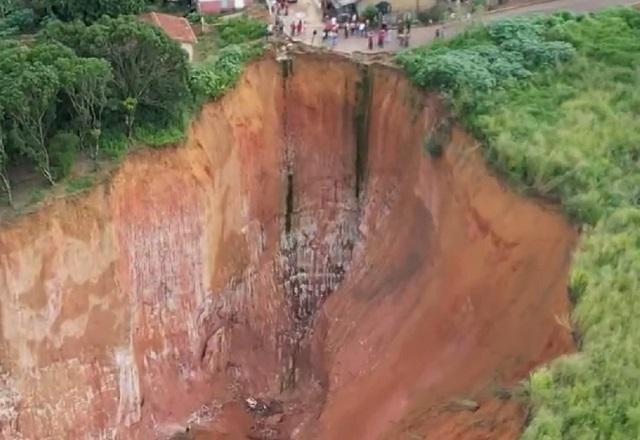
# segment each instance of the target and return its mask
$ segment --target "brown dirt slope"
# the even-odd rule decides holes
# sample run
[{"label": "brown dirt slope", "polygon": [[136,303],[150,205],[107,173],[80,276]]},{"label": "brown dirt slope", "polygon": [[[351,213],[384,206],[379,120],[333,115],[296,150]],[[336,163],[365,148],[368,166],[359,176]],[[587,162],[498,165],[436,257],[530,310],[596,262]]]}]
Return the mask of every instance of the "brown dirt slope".
[{"label": "brown dirt slope", "polygon": [[[138,439],[173,438],[356,439],[443,438],[514,438],[524,423],[523,407],[504,392],[535,366],[571,349],[570,334],[557,322],[569,311],[565,286],[576,233],[553,209],[510,192],[486,169],[475,142],[454,125],[450,129],[438,98],[416,91],[399,72],[386,67],[361,65],[331,55],[297,54],[289,71],[269,57],[250,65],[234,92],[203,109],[183,147],[132,154],[108,183],[83,196],[59,201],[0,230],[0,431],[5,438],[101,438]],[[424,149],[425,140],[436,135],[444,140],[444,155],[433,159]]]}]

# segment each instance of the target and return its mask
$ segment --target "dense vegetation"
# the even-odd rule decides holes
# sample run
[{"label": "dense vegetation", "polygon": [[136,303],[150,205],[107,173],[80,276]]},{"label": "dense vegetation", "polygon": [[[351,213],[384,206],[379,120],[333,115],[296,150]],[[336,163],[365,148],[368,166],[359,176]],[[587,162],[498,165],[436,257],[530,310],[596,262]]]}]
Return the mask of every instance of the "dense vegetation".
[{"label": "dense vegetation", "polygon": [[169,39],[160,29],[146,24],[131,16],[122,16],[117,18],[103,18],[89,27],[78,21],[67,24],[55,22],[46,27],[41,36],[46,40],[58,42],[72,49],[78,56],[102,59],[108,61],[112,68],[114,77],[110,84],[110,97],[119,104],[122,118],[126,123],[130,135],[136,121],[161,125],[170,124],[188,102],[189,92],[187,85],[188,69],[186,54],[177,43]]},{"label": "dense vegetation", "polygon": [[237,45],[231,45],[223,48],[211,56],[201,63],[195,65],[191,71],[189,82],[194,98],[199,105],[206,101],[218,98],[224,94],[239,78],[242,71],[242,66],[250,59],[260,54],[262,50],[262,46],[258,43],[253,44]]},{"label": "dense vegetation", "polygon": [[256,20],[241,16],[228,19],[218,20],[215,24],[217,29],[217,33],[219,44],[223,47],[233,44],[240,44],[259,39],[267,35],[267,27],[265,23]]},{"label": "dense vegetation", "polygon": [[88,24],[98,20],[104,16],[115,17],[122,15],[135,15],[147,9],[179,9],[188,10],[192,5],[192,0],[0,0],[0,36],[10,35],[32,31],[38,26],[45,25],[48,21],[57,19],[65,21],[81,20]]},{"label": "dense vegetation", "polygon": [[38,26],[45,25],[49,20],[59,19],[64,21],[81,20],[87,23],[95,22],[103,16],[115,17],[126,14],[137,14],[143,11],[147,5],[147,0],[50,0],[46,1],[38,0],[1,0],[0,5],[0,36],[14,35],[35,30]]},{"label": "dense vegetation", "polygon": [[267,35],[267,27],[265,23],[245,17],[236,17],[228,19],[215,18],[212,22],[215,28],[216,44],[217,50],[200,62],[196,63],[193,67],[190,74],[189,83],[195,102],[198,106],[208,100],[219,98],[239,79],[243,66],[248,60],[261,54],[263,45],[261,39]]},{"label": "dense vegetation", "polygon": [[468,129],[483,140],[488,161],[521,190],[559,201],[575,221],[584,226],[581,244],[575,258],[569,291],[576,306],[572,318],[557,317],[559,324],[573,324],[579,336],[579,354],[562,358],[532,374],[528,387],[535,414],[523,437],[530,439],[640,439],[640,321],[636,318],[640,313],[640,89],[640,11],[617,9],[593,15],[575,16],[569,14],[504,21],[474,29],[447,42],[401,54],[398,59],[418,85],[443,91],[450,99],[454,109]]},{"label": "dense vegetation", "polygon": [[[175,114],[188,105],[190,96],[187,84],[188,70],[186,56],[177,43],[173,42],[159,30],[132,17],[104,18],[88,27],[80,22],[69,23],[51,22],[40,35],[37,42],[29,46],[8,40],[0,44],[0,106],[5,116],[1,121],[6,161],[26,159],[33,163],[51,185],[67,174],[74,156],[72,148],[78,145],[90,152],[92,157],[97,158],[102,130],[125,130],[131,136],[134,126],[143,124],[170,125],[175,121]],[[78,141],[71,141],[77,135]]]},{"label": "dense vegetation", "polygon": [[[142,0],[102,0],[98,1],[56,0],[39,7],[41,3],[28,0],[3,1],[0,7],[0,196],[13,203],[10,169],[20,165],[33,166],[51,186],[68,176],[79,152],[99,163],[100,158],[118,159],[136,142],[157,146],[175,143],[182,139],[189,118],[206,100],[218,98],[236,82],[246,61],[260,53],[262,45],[253,41],[264,35],[266,25],[243,17],[221,23],[217,32],[218,50],[202,63],[190,66],[185,52],[161,30],[127,14],[139,12],[147,3]],[[26,41],[13,40],[8,35],[33,33]]]}]

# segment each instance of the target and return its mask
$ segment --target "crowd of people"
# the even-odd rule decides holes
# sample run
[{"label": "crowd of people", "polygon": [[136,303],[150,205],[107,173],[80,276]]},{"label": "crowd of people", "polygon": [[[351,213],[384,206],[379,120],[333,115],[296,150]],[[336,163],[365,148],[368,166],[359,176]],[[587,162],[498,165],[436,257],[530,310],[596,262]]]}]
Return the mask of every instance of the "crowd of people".
[{"label": "crowd of people", "polygon": [[[339,39],[360,38],[366,42],[366,47],[370,50],[374,50],[374,46],[381,49],[392,42],[395,33],[401,47],[408,47],[411,33],[412,22],[409,17],[401,17],[395,22],[395,26],[391,26],[381,15],[375,24],[368,19],[362,18],[354,14],[347,21],[339,22],[337,17],[326,15],[323,20],[321,31],[322,43],[332,48],[337,46]],[[284,18],[289,16],[289,6],[287,0],[278,0],[275,5],[274,23],[269,28],[269,35],[285,35],[285,20],[288,22],[286,29],[291,37],[302,37],[305,23],[300,17]],[[315,44],[318,36],[318,29],[313,29],[311,36],[311,45]]]},{"label": "crowd of people", "polygon": [[[380,50],[392,41],[392,36],[393,30],[386,20],[382,19],[379,26],[374,25],[367,19],[363,19],[354,14],[348,21],[342,23],[338,23],[337,18],[333,17],[325,16],[324,21],[322,40],[332,48],[336,46],[339,38],[361,37],[367,40],[367,46],[369,50],[374,50],[374,42]],[[401,47],[408,47],[411,29],[411,20],[407,18],[400,18],[396,24],[397,36]]]}]

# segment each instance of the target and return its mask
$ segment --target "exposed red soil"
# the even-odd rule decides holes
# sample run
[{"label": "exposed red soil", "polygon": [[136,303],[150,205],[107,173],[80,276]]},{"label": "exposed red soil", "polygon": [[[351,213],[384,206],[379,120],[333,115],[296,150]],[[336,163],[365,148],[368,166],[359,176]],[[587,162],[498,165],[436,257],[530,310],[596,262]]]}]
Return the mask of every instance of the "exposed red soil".
[{"label": "exposed red soil", "polygon": [[571,253],[578,235],[552,207],[514,195],[489,172],[474,140],[454,125],[441,158],[431,158],[423,144],[447,119],[438,98],[415,90],[400,72],[383,66],[365,66],[331,55],[297,54],[289,70],[269,57],[250,66],[236,89],[218,103],[207,105],[191,130],[185,147],[138,153],[128,158],[108,185],[99,186],[88,195],[59,201],[0,230],[1,392],[0,431],[7,438],[114,438],[283,439],[516,438],[525,423],[525,407],[509,392],[532,368],[572,349],[571,334],[557,322],[569,312],[566,286]]}]

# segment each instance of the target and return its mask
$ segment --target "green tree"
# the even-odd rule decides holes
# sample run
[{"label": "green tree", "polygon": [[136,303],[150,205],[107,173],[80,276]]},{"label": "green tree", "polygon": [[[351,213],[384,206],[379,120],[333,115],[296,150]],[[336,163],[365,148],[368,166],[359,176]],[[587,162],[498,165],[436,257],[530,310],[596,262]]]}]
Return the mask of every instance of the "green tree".
[{"label": "green tree", "polygon": [[52,67],[57,71],[59,71],[57,64],[61,59],[67,59],[76,58],[75,52],[69,48],[57,42],[40,42],[29,48],[29,49],[26,53],[26,61],[32,63],[38,62],[44,65]]},{"label": "green tree", "polygon": [[[130,98],[137,100],[135,120],[148,123],[164,125],[169,121],[173,121],[182,108],[188,103],[189,95],[187,84],[188,72],[188,63],[186,54],[175,41],[171,40],[164,32],[148,24],[131,17],[122,16],[117,18],[104,18],[88,27],[78,23],[65,24],[57,23],[48,26],[44,33],[45,37],[58,41],[74,49],[79,56],[86,57],[104,58],[112,65],[114,80],[110,85],[110,93],[114,102],[121,103]],[[114,106],[123,122],[126,111],[122,105]]]},{"label": "green tree", "polygon": [[8,175],[7,168],[9,157],[6,151],[5,142],[5,134],[3,125],[4,119],[4,110],[0,106],[0,182],[4,191],[7,195],[10,206],[14,206],[13,200],[11,183]]},{"label": "green tree", "polygon": [[13,124],[22,141],[18,145],[22,153],[33,161],[49,183],[54,184],[55,180],[51,168],[51,162],[47,144],[48,134],[52,122],[55,118],[56,106],[56,97],[60,88],[59,79],[56,70],[39,62],[29,63],[24,56],[22,62],[14,64],[11,70],[0,71],[0,104]]},{"label": "green tree", "polygon": [[378,13],[379,15],[378,9],[373,5],[369,5],[364,9],[362,13],[362,17],[368,20],[372,24],[373,24],[377,23]]},{"label": "green tree", "polygon": [[5,36],[34,31],[35,17],[33,9],[23,8],[16,9],[9,10],[4,17],[0,16],[0,36]]},{"label": "green tree", "polygon": [[59,131],[54,136],[49,139],[48,145],[48,149],[51,160],[51,167],[53,176],[56,181],[67,177],[70,173],[74,163],[80,140],[76,134],[63,131]]},{"label": "green tree", "polygon": [[104,16],[116,17],[122,15],[134,15],[143,11],[146,6],[145,0],[57,0],[57,4],[54,9],[59,17],[66,20],[81,20],[87,23],[92,23]]},{"label": "green tree", "polygon": [[19,0],[2,0],[0,3],[0,19],[6,18],[12,13],[19,9],[23,6]]},{"label": "green tree", "polygon": [[[103,111],[107,103],[107,89],[112,77],[111,67],[105,60],[93,58],[79,58],[62,58],[55,63],[59,69],[62,89],[73,107],[79,127],[78,132],[82,145],[88,148],[93,159],[97,161],[99,150],[99,140],[101,133]],[[85,144],[89,141],[89,145]]]},{"label": "green tree", "polygon": [[220,47],[225,47],[232,44],[239,44],[256,40],[264,37],[267,33],[267,25],[262,21],[242,16],[240,17],[220,20],[216,25]]},{"label": "green tree", "polygon": [[137,98],[129,97],[122,101],[122,106],[125,112],[125,121],[127,128],[127,135],[130,140],[132,138],[134,123],[135,125],[135,116],[138,103]]}]

